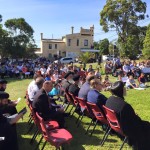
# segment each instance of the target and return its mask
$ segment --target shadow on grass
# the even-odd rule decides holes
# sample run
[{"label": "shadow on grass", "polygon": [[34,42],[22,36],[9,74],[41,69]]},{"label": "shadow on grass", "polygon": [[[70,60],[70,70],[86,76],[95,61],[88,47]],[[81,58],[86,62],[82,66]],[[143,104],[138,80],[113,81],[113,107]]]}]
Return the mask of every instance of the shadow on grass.
[{"label": "shadow on grass", "polygon": [[[33,128],[30,132],[28,132],[29,126],[27,122],[20,122],[18,123],[17,124],[17,128],[18,142],[19,150],[34,150],[36,148],[37,142],[38,141],[34,140],[33,144],[30,144],[30,139],[31,141],[32,135],[33,135],[35,130],[35,125]],[[39,150],[39,148],[36,149]]]},{"label": "shadow on grass", "polygon": [[[90,119],[86,117],[87,118],[83,118],[82,122],[78,128],[77,127],[76,122],[75,124],[76,120],[76,117],[72,116],[73,117],[66,118],[67,130],[72,134],[73,138],[73,139],[70,144],[71,145],[65,145],[65,149],[70,150],[85,150],[85,147],[92,146],[90,145],[95,146],[100,146],[100,143],[104,134],[104,133],[98,124],[97,127],[92,136],[90,136],[90,133],[93,128],[91,126],[90,132],[89,130],[89,134],[85,134],[86,130],[88,126],[86,125],[85,121],[90,122]],[[109,139],[105,142],[112,142],[110,143],[116,142],[118,141],[113,139]],[[88,122],[87,124],[89,124]]]}]

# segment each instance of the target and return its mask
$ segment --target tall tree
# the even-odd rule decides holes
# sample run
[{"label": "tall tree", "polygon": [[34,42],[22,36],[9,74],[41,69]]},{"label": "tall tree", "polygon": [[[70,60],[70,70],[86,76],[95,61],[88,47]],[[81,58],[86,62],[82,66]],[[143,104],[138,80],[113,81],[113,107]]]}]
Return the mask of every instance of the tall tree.
[{"label": "tall tree", "polygon": [[108,55],[109,53],[109,40],[106,38],[102,40],[99,42],[99,45],[100,53],[104,55]]},{"label": "tall tree", "polygon": [[[122,55],[131,57],[129,55],[133,53],[128,52],[133,50],[131,46],[134,44],[134,39],[137,34],[137,32],[135,32],[135,33],[134,37],[132,37],[130,32],[133,31],[130,29],[134,29],[134,31],[138,31],[137,24],[139,20],[141,20],[145,19],[146,7],[146,3],[141,1],[142,0],[107,0],[106,3],[106,4],[103,9],[100,13],[101,18],[100,21],[100,25],[102,25],[104,31],[107,32],[111,29],[114,28],[116,31],[118,35],[119,42],[121,46]],[[129,45],[128,45],[129,43],[133,43]]]},{"label": "tall tree", "polygon": [[147,29],[146,36],[144,40],[143,51],[142,52],[145,58],[150,59],[150,24],[149,24]]},{"label": "tall tree", "polygon": [[13,19],[10,19],[5,22],[5,28],[6,26],[8,33],[9,31],[9,36],[12,37],[12,46],[10,50],[10,55],[13,57],[23,57],[26,53],[27,49],[30,49],[27,47],[31,44],[33,44],[32,47],[36,44],[34,42],[33,35],[34,31],[30,25],[26,22],[24,18],[20,18],[16,19],[17,18]]}]

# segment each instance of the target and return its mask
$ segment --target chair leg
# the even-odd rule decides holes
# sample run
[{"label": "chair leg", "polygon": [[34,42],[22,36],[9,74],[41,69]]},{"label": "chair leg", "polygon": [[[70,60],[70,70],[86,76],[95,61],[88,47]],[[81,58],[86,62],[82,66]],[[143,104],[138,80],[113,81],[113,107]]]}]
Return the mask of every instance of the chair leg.
[{"label": "chair leg", "polygon": [[84,114],[84,113],[83,111],[81,118],[78,123],[77,126],[78,128],[83,118]]},{"label": "chair leg", "polygon": [[95,124],[92,131],[90,136],[92,136],[93,133],[95,129],[98,122],[98,120],[96,120]]},{"label": "chair leg", "polygon": [[101,145],[105,138],[105,137],[107,134],[110,128],[109,125],[108,125],[104,135],[100,143],[100,145]]},{"label": "chair leg", "polygon": [[86,135],[88,132],[88,131],[91,126],[93,122],[93,119],[92,119],[85,133]]},{"label": "chair leg", "polygon": [[34,124],[33,122],[27,132],[28,133],[33,129],[34,125]]},{"label": "chair leg", "polygon": [[100,144],[102,147],[104,144],[104,143],[106,140],[111,130],[111,127],[105,136],[103,140]]},{"label": "chair leg", "polygon": [[120,148],[120,150],[122,150],[123,147],[126,141],[127,141],[127,137],[125,137],[123,142]]},{"label": "chair leg", "polygon": [[35,149],[36,150],[37,150],[43,138],[43,134],[42,136]]},{"label": "chair leg", "polygon": [[78,119],[77,117],[76,124],[77,124],[81,116],[79,113]]},{"label": "chair leg", "polygon": [[31,145],[36,138],[39,132],[39,130],[37,129],[32,137],[31,141],[30,139],[30,143]]},{"label": "chair leg", "polygon": [[44,150],[45,144],[46,146],[47,141],[45,141],[41,150]]},{"label": "chair leg", "polygon": [[31,115],[28,121],[29,126],[30,125],[32,121],[32,118]]},{"label": "chair leg", "polygon": [[72,106],[69,112],[70,114],[74,106]]},{"label": "chair leg", "polygon": [[66,112],[69,106],[70,106],[70,102],[69,102],[65,110]]}]

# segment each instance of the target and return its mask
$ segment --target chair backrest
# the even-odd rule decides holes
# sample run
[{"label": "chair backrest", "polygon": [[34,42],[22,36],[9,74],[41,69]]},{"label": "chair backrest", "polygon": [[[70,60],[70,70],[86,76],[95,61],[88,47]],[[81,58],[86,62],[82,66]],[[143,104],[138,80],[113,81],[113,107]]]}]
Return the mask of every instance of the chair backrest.
[{"label": "chair backrest", "polygon": [[36,111],[36,115],[38,119],[40,126],[42,132],[44,137],[47,138],[48,138],[48,129],[46,128],[46,124],[44,122],[43,118],[41,117],[40,116]]},{"label": "chair backrest", "polygon": [[110,127],[118,133],[120,133],[121,135],[125,135],[124,134],[121,128],[117,118],[116,113],[112,110],[108,108],[105,106],[103,106],[104,111],[106,115],[106,117],[109,123]]},{"label": "chair backrest", "polygon": [[100,111],[100,109],[97,105],[93,103],[87,102],[88,107],[92,110],[93,113],[97,120],[98,120],[102,123],[105,124],[109,124],[104,114],[104,111],[103,113],[101,109]]},{"label": "chair backrest", "polygon": [[72,93],[68,92],[68,93],[71,97],[74,102],[75,105],[78,105],[79,104],[78,100]]},{"label": "chair backrest", "polygon": [[81,110],[84,110],[87,116],[89,116],[91,118],[95,118],[95,117],[92,111],[91,112],[91,108],[90,110],[87,104],[87,101],[82,98],[76,97],[78,100],[79,104],[81,108]]},{"label": "chair backrest", "polygon": [[87,107],[87,105],[86,100],[85,100],[82,98],[76,97],[78,100],[79,104],[82,109],[86,109]]},{"label": "chair backrest", "polygon": [[34,110],[33,109],[31,105],[31,103],[29,106],[31,113],[32,118],[35,124],[36,126],[38,121],[38,120]]},{"label": "chair backrest", "polygon": [[73,103],[73,100],[71,96],[68,92],[68,90],[65,90],[65,94],[68,101],[72,103]]}]

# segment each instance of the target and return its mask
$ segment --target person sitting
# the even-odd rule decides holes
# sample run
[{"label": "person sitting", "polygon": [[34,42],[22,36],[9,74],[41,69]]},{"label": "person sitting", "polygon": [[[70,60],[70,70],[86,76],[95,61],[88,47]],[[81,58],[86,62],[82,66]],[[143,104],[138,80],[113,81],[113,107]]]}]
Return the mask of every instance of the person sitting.
[{"label": "person sitting", "polygon": [[86,78],[86,81],[81,87],[79,91],[78,96],[80,98],[84,98],[82,99],[87,100],[87,95],[90,89],[90,81],[96,77],[94,76],[93,72],[91,72],[89,73],[88,74]]},{"label": "person sitting", "polygon": [[126,102],[124,98],[124,97],[126,94],[126,90],[124,87],[124,86],[123,82],[119,81],[118,81],[114,83],[110,89],[111,94],[112,92],[112,96],[110,96],[106,102],[105,106],[115,112],[117,116],[117,118],[121,126],[121,128],[125,136],[126,135],[128,137],[128,141],[129,145],[132,145],[134,150],[149,150],[150,146],[150,123],[146,121],[141,120],[141,119],[135,112],[131,105]]},{"label": "person sitting", "polygon": [[0,141],[0,149],[2,150],[6,149],[4,150],[18,150],[17,135],[16,128],[15,124],[17,123],[19,119],[23,117],[23,116],[26,112],[26,110],[23,111],[18,114],[16,114],[12,116],[7,117],[5,116],[4,115],[1,111],[0,109],[0,137],[4,138]]},{"label": "person sitting", "polygon": [[43,77],[37,77],[35,80],[35,82],[33,86],[31,91],[30,92],[28,96],[29,96],[29,102],[31,103],[41,94],[40,91],[41,87],[42,88],[44,81],[45,81]]},{"label": "person sitting", "polygon": [[80,77],[79,75],[74,75],[73,78],[74,84],[73,84],[69,86],[69,90],[67,90],[75,96],[79,96],[78,95],[80,89],[78,85],[80,80],[79,81]]},{"label": "person sitting", "polygon": [[58,122],[60,127],[64,127],[65,119],[64,121],[65,114],[63,109],[58,105],[58,106],[54,104],[54,106],[52,102],[51,103],[51,98],[49,97],[47,93],[51,91],[53,87],[53,85],[52,81],[45,81],[43,84],[43,86],[41,90],[41,94],[38,98],[33,101],[32,106],[35,112],[38,112],[39,114],[45,121],[50,119],[53,120],[57,121]]},{"label": "person sitting", "polygon": [[144,73],[141,73],[140,77],[138,79],[139,83],[139,87],[144,88],[148,87],[147,86],[146,83],[146,79]]},{"label": "person sitting", "polygon": [[126,87],[132,89],[139,87],[138,86],[135,81],[132,75],[131,74],[126,82]]},{"label": "person sitting", "polygon": [[109,79],[109,77],[110,76],[106,75],[103,82],[105,89],[106,91],[112,84],[112,83]]},{"label": "person sitting", "polygon": [[1,91],[0,92],[0,109],[3,114],[6,114],[13,115],[17,113],[17,110],[14,104],[12,106],[11,101],[7,98],[9,98],[9,94],[5,92]]},{"label": "person sitting", "polygon": [[95,76],[99,79],[101,79],[101,75],[100,70],[98,67],[97,70],[95,72]]},{"label": "person sitting", "polygon": [[52,98],[55,96],[59,97],[57,99],[61,98],[60,97],[60,91],[59,82],[56,82],[61,80],[57,80],[54,85],[52,90],[48,93],[48,97],[49,96]]},{"label": "person sitting", "polygon": [[103,111],[102,106],[103,104],[104,106],[107,100],[107,98],[102,94],[100,92],[103,88],[103,86],[99,80],[97,79],[92,79],[90,82],[90,86],[91,88],[88,93],[87,96],[87,101],[95,104]]}]

